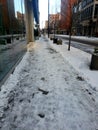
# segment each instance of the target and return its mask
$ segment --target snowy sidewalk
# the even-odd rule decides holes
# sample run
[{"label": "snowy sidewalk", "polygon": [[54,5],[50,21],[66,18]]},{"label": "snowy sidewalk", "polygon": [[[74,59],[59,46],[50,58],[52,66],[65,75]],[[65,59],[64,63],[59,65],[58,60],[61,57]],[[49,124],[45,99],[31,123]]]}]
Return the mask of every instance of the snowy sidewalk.
[{"label": "snowy sidewalk", "polygon": [[[29,46],[29,50],[21,62],[17,67],[14,72],[9,78],[6,83],[2,86],[0,94],[0,124],[1,130],[98,130],[98,103],[93,95],[94,92],[98,94],[96,90],[91,89],[92,87],[70,64],[63,57],[52,45],[45,37],[41,37],[39,41],[37,41],[33,47],[32,42]],[[4,114],[3,112],[4,109]]]}]

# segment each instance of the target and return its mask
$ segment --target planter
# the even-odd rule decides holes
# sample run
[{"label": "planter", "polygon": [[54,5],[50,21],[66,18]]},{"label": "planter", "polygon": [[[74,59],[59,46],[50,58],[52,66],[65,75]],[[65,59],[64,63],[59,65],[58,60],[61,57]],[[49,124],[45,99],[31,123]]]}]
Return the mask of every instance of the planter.
[{"label": "planter", "polygon": [[62,45],[62,40],[60,39],[57,40],[57,45]]},{"label": "planter", "polygon": [[50,40],[53,40],[53,37],[50,37]]},{"label": "planter", "polygon": [[98,53],[93,53],[92,55],[90,67],[91,70],[98,70]]},{"label": "planter", "polygon": [[7,43],[11,43],[11,38],[9,37],[10,38],[6,38],[7,42]]},{"label": "planter", "polygon": [[19,40],[19,37],[16,37],[16,40]]},{"label": "planter", "polygon": [[7,43],[5,39],[0,39],[0,44],[4,45],[8,44]]}]

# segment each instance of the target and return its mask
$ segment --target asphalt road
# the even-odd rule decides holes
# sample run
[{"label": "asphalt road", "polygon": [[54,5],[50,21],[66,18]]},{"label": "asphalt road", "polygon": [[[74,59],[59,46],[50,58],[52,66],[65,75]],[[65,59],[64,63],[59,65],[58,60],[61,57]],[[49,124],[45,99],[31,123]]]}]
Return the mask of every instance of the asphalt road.
[{"label": "asphalt road", "polygon": [[[92,46],[90,45],[77,42],[71,41],[71,46],[79,49],[88,53],[92,54],[94,50],[94,46]],[[67,44],[68,46],[69,42],[68,40],[67,40],[63,40],[65,44]]]},{"label": "asphalt road", "polygon": [[[75,41],[73,40],[75,39],[71,39],[71,46],[72,46],[86,52],[92,54],[94,50],[95,47],[98,46],[96,43],[95,41],[95,43],[87,41],[84,41],[79,39]],[[69,43],[69,42],[68,38],[64,38],[61,36],[62,37],[59,36],[55,36],[62,39],[64,43],[68,45]],[[81,41],[82,41],[82,42],[81,43]]]}]

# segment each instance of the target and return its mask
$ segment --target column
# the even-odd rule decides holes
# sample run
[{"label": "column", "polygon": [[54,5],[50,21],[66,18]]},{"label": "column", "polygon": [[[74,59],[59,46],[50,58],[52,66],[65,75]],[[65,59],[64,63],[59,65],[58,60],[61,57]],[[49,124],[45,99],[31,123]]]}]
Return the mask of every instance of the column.
[{"label": "column", "polygon": [[27,43],[32,42],[34,42],[34,18],[32,6],[32,0],[25,0],[25,13],[26,27],[26,31]]}]

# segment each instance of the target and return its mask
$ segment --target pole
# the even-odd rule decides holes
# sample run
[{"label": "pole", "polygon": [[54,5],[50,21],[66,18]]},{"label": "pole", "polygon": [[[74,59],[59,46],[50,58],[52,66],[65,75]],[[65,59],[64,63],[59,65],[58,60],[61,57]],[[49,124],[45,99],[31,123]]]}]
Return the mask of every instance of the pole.
[{"label": "pole", "polygon": [[68,47],[68,51],[70,51],[71,39],[71,35],[72,31],[71,33],[72,29],[72,11],[71,7],[72,9],[71,3],[72,5],[71,1],[72,0],[69,1],[70,3],[69,2],[70,6],[70,21],[71,19],[70,23],[69,34],[69,42]]},{"label": "pole", "polygon": [[49,0],[48,1],[48,39],[49,37]]},{"label": "pole", "polygon": [[9,33],[10,34],[12,35],[12,42],[13,40],[13,19],[11,15],[11,11],[9,5],[10,5],[10,1],[7,1],[8,7],[8,9],[9,21],[10,22],[9,25],[10,26]]},{"label": "pole", "polygon": [[25,14],[26,20],[26,31],[27,43],[32,42],[34,42],[34,18],[33,14],[32,7],[31,5],[33,4],[29,2],[33,2],[31,1],[25,0],[25,12],[26,16]]},{"label": "pole", "polygon": [[24,17],[23,14],[24,16],[23,11],[23,2],[22,4],[23,0],[21,0],[21,5],[22,17],[22,36],[23,38],[24,30]]}]

